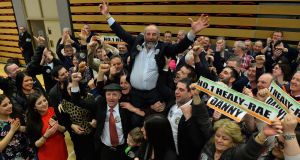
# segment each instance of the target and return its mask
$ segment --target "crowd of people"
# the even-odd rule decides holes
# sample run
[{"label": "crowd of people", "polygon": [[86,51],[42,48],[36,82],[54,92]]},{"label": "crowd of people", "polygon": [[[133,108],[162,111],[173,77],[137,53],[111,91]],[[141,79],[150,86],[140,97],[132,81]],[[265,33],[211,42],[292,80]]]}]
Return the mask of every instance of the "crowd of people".
[{"label": "crowd of people", "polygon": [[[148,25],[140,35],[134,36],[124,30],[110,14],[108,3],[104,1],[99,6],[100,13],[105,17],[109,26],[116,35],[127,44],[108,45],[100,35],[92,31],[88,24],[84,25],[77,39],[69,28],[64,28],[62,36],[57,43],[55,53],[45,46],[45,39],[41,36],[31,38],[24,27],[20,27],[20,46],[26,61],[26,67],[23,71],[14,61],[8,61],[3,68],[8,77],[0,77],[0,89],[4,92],[0,96],[0,141],[1,159],[14,159],[67,160],[68,154],[63,132],[69,132],[77,160],[100,159],[105,160],[241,160],[296,160],[300,159],[300,130],[298,126],[298,119],[291,110],[281,121],[276,118],[271,124],[267,124],[248,114],[239,123],[208,107],[206,103],[210,96],[195,89],[196,81],[202,76],[263,102],[268,98],[268,89],[273,81],[294,99],[300,102],[300,41],[296,49],[283,42],[283,32],[275,30],[265,43],[260,40],[253,42],[249,39],[235,42],[232,48],[227,46],[225,37],[218,37],[215,44],[212,44],[209,37],[196,35],[209,26],[209,17],[203,14],[196,20],[191,19],[191,30],[187,32],[183,30],[178,31],[177,40],[172,41],[172,32],[166,31],[162,40],[160,40],[161,33],[156,25]],[[36,40],[37,46],[34,52],[30,50],[31,39]],[[43,75],[44,88],[35,75]]]}]

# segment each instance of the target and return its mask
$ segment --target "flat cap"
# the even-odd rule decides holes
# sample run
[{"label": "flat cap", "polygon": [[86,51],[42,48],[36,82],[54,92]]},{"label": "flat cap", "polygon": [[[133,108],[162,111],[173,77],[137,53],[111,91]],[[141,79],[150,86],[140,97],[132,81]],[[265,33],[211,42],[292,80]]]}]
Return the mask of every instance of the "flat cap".
[{"label": "flat cap", "polygon": [[122,87],[118,84],[114,83],[110,83],[112,84],[109,84],[103,87],[105,88],[102,88],[106,91],[116,91],[114,90],[121,91],[122,89]]}]

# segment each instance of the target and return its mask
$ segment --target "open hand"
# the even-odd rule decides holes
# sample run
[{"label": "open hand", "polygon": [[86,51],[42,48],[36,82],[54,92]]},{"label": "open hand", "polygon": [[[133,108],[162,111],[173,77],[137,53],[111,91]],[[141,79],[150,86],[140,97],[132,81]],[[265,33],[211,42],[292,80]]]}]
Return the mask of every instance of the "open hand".
[{"label": "open hand", "polygon": [[283,123],[282,121],[283,131],[285,133],[294,133],[295,131],[295,129],[298,123],[297,118],[293,113],[293,112],[289,110],[289,112],[285,117]]},{"label": "open hand", "polygon": [[196,34],[202,30],[208,27],[209,25],[209,17],[207,15],[201,14],[202,15],[198,18],[199,19],[195,21],[191,18],[188,19],[191,21],[191,28],[193,33]]},{"label": "open hand", "polygon": [[101,15],[105,15],[105,16],[109,14],[109,6],[108,8],[109,4],[109,3],[104,0],[102,0],[102,2],[99,6],[99,11],[103,14]]}]

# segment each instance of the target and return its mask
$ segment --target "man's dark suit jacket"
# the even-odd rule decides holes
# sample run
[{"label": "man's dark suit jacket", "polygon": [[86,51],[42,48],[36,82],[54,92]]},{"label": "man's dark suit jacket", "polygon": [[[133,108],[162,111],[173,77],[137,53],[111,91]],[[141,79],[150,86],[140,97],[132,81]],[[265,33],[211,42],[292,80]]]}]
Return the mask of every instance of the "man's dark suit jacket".
[{"label": "man's dark suit jacket", "polygon": [[[51,70],[52,72],[51,66],[41,65],[40,64],[43,54],[44,47],[39,46],[36,50],[34,56],[33,54],[32,59],[30,63],[28,64],[27,69],[30,69],[32,73],[36,74],[34,75],[42,74],[43,76],[44,83],[46,91],[46,93],[49,93],[52,88],[57,82],[57,81],[52,78]],[[53,67],[60,65],[62,65],[60,60],[59,60],[55,58],[52,59],[53,65]]]},{"label": "man's dark suit jacket", "polygon": [[[32,39],[30,34],[27,31],[22,34],[24,35],[19,34],[19,43],[18,41],[19,48],[22,48],[23,49],[22,53],[25,60],[25,62],[26,64],[30,62],[31,61],[31,57],[34,53],[33,48],[31,41],[31,39]],[[30,39],[30,41],[27,40]]]},{"label": "man's dark suit jacket", "polygon": [[[198,160],[199,155],[203,147],[209,139],[212,133],[212,125],[209,119],[209,117],[206,104],[202,102],[198,105],[194,105],[192,101],[191,107],[192,105],[192,115],[190,119],[186,120],[184,116],[181,117],[178,125],[177,146],[178,146],[179,158],[181,160]],[[175,100],[169,104],[167,108],[168,109],[169,109],[175,104]]]},{"label": "man's dark suit jacket", "polygon": [[4,77],[0,76],[0,88],[6,96],[11,97],[12,97],[13,93],[16,93],[17,92],[17,88],[16,85],[15,80],[14,80],[10,77]]},{"label": "man's dark suit jacket", "polygon": [[[107,104],[105,99],[104,98],[100,98],[95,101],[85,101],[81,99],[80,94],[79,92],[76,93],[72,92],[72,101],[74,104],[87,109],[91,111],[95,114],[97,122],[97,125],[95,133],[95,145],[96,153],[100,153],[99,150],[102,144],[101,141],[101,135],[102,135],[105,123],[106,116],[107,110]],[[130,112],[126,109],[119,107],[119,112],[121,119],[122,126],[125,142],[123,143],[126,143],[126,139],[128,134],[132,128],[131,126],[130,119]]]},{"label": "man's dark suit jacket", "polygon": [[[144,35],[140,34],[136,37],[127,32],[116,22],[115,22],[110,26],[113,31],[114,31],[116,35],[128,44],[128,48],[130,59],[130,63],[128,67],[129,75],[128,77],[127,75],[127,79],[130,80],[130,75],[135,59],[135,58],[140,51],[138,51],[137,47],[138,45],[142,47],[142,45],[144,42]],[[159,41],[155,49],[159,49],[159,52],[155,57],[156,62],[158,67],[159,73],[161,73],[165,64],[165,60],[164,56],[169,57],[175,57],[177,53],[180,53],[187,49],[192,43],[193,45],[193,41],[190,41],[185,35],[185,37],[180,43],[171,45],[173,44],[166,43]]]},{"label": "man's dark suit jacket", "polygon": [[30,42],[25,41],[27,40],[25,39],[32,39],[30,34],[26,31],[27,32],[24,32],[22,36],[20,33],[19,38],[19,39],[18,43],[19,47],[24,49],[25,50],[29,50],[29,49],[33,51],[31,40]]}]

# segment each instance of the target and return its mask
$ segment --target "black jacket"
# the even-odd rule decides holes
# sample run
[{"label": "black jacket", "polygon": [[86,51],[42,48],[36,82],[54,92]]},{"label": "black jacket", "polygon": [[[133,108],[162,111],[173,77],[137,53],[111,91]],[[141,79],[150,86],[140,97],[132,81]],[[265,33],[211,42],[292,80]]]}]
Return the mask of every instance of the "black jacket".
[{"label": "black jacket", "polygon": [[57,81],[52,78],[51,72],[54,67],[60,65],[62,65],[61,61],[55,58],[54,57],[52,61],[53,65],[53,68],[52,68],[48,66],[41,66],[40,64],[43,54],[44,47],[37,47],[36,51],[33,57],[32,56],[32,60],[29,64],[27,68],[28,69],[30,69],[32,73],[36,74],[34,75],[41,74],[43,75],[43,77],[45,88],[47,93],[49,93],[51,89],[57,82]]},{"label": "black jacket", "polygon": [[[81,93],[77,92],[76,93],[72,92],[72,102],[76,105],[85,108],[89,110],[96,115],[97,125],[95,133],[95,146],[96,152],[100,153],[99,150],[102,144],[101,141],[101,136],[103,132],[104,127],[106,118],[107,106],[107,104],[105,98],[100,97],[102,98],[97,99],[97,101],[85,101],[80,98],[80,94]],[[124,138],[126,140],[128,134],[131,129],[132,129],[130,121],[130,117],[131,115],[129,111],[120,107],[119,109],[121,120]]]},{"label": "black jacket", "polygon": [[[220,160],[257,160],[260,154],[261,154],[260,150],[264,147],[263,146],[259,144],[254,140],[254,136],[251,136],[251,138],[249,140],[246,144],[242,144],[235,147],[230,148],[223,152],[220,158]],[[210,141],[208,141],[208,142],[204,147],[199,158],[199,160],[214,160],[215,148],[215,144]]]},{"label": "black jacket", "polygon": [[[186,120],[184,116],[181,117],[178,126],[178,132],[177,143],[179,155],[179,159],[182,160],[194,160],[198,159],[198,157],[203,147],[206,143],[207,139],[208,140],[212,133],[212,125],[209,119],[209,117],[206,104],[205,103],[201,103],[197,105],[192,104],[191,103],[192,109],[192,115],[190,119]],[[170,109],[175,103],[174,101],[168,105],[168,109]]]},{"label": "black jacket", "polygon": [[[54,108],[56,115],[60,115],[58,118],[58,120],[61,125],[65,126],[67,130],[71,130],[71,127],[72,123],[69,115],[62,112],[61,114],[58,110],[58,106],[62,101],[64,99],[68,101],[71,101],[71,95],[70,97],[66,89],[61,89],[60,87],[60,83],[57,82],[51,89],[49,93],[49,106],[51,106]],[[67,86],[67,84],[63,85],[66,86]]]},{"label": "black jacket", "polygon": [[14,80],[10,77],[4,78],[6,77],[1,77],[0,75],[0,88],[6,96],[11,97],[12,97],[13,93],[16,93],[17,91],[17,89],[16,85],[15,80]]},{"label": "black jacket", "polygon": [[[144,42],[144,35],[140,34],[136,37],[127,32],[116,22],[115,22],[110,26],[113,31],[114,31],[116,35],[127,43],[129,48],[130,63],[128,67],[129,75],[128,77],[127,75],[127,79],[130,80],[130,74],[132,70],[136,56],[140,53],[139,52],[137,48],[138,44],[141,47]],[[159,53],[155,56],[156,63],[158,67],[159,73],[161,73],[165,64],[165,60],[164,56],[169,57],[175,57],[176,54],[182,52],[190,46],[193,42],[189,40],[186,36],[180,43],[172,45],[173,44],[166,43],[159,41],[155,49],[159,49]]]},{"label": "black jacket", "polygon": [[31,44],[32,39],[30,34],[26,31],[26,32],[23,33],[23,35],[19,34],[19,39],[18,43],[20,49],[21,48],[24,50],[31,50],[32,52],[32,42]]}]

